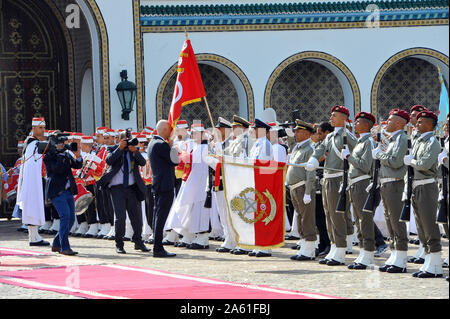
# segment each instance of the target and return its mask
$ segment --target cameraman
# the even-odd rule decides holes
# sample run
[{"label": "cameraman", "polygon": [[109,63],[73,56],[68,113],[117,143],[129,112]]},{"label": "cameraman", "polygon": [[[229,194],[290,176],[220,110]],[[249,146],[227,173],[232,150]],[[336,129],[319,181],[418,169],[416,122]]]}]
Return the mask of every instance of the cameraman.
[{"label": "cameraman", "polygon": [[52,251],[60,253],[64,255],[75,255],[78,253],[71,249],[68,238],[69,232],[75,220],[75,210],[74,195],[78,195],[77,186],[71,169],[81,169],[83,160],[80,154],[80,149],[72,147],[73,153],[67,150],[70,148],[64,145],[64,138],[59,138],[57,133],[50,139],[54,139],[56,146],[56,150],[51,147],[52,141],[49,141],[50,145],[49,150],[44,157],[44,161],[47,172],[47,182],[45,191],[47,200],[49,198],[56,209],[60,218],[60,223],[59,230],[54,239],[52,246]]},{"label": "cameraman", "polygon": [[102,179],[102,185],[106,185],[110,188],[115,214],[115,219],[114,223],[115,229],[116,252],[120,254],[125,254],[123,238],[125,233],[125,224],[127,211],[134,232],[132,240],[135,245],[135,250],[140,250],[147,253],[151,250],[144,245],[141,237],[142,229],[142,218],[141,203],[145,198],[146,188],[139,171],[139,166],[146,166],[146,161],[136,147],[138,143],[137,139],[130,140],[130,136],[129,131],[119,133],[119,145],[109,147],[106,162],[111,168]]}]

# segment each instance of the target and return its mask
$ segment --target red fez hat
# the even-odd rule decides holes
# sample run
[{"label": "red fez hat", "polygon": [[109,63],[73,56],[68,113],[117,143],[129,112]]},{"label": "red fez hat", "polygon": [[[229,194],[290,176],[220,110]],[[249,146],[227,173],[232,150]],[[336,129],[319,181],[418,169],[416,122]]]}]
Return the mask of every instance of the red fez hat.
[{"label": "red fez hat", "polygon": [[373,122],[374,123],[376,123],[376,119],[375,116],[370,113],[366,112],[360,112],[358,113],[357,113],[355,117],[355,122],[359,117],[364,118]]},{"label": "red fez hat", "polygon": [[335,112],[339,112],[344,114],[348,116],[350,116],[350,112],[349,111],[345,106],[336,105],[331,109],[331,113]]},{"label": "red fez hat", "polygon": [[433,111],[424,110],[417,114],[417,119],[419,119],[421,117],[431,118],[437,121],[438,121],[438,117],[436,113],[432,112]]},{"label": "red fez hat", "polygon": [[421,105],[415,105],[411,107],[410,112],[411,113],[415,111],[421,112],[423,111],[427,111],[429,110],[425,107]]},{"label": "red fez hat", "polygon": [[410,120],[410,118],[409,113],[403,110],[397,108],[390,110],[389,116],[391,115],[395,115],[401,117],[407,121],[407,124]]}]

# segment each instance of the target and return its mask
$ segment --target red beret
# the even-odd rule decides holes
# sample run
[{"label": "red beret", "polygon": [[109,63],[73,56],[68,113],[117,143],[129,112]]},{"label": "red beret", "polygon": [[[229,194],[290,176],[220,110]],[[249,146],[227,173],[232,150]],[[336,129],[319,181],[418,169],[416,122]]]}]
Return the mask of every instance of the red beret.
[{"label": "red beret", "polygon": [[421,112],[422,111],[427,111],[429,110],[425,107],[421,105],[415,105],[411,107],[410,112],[411,113],[415,111]]},{"label": "red beret", "polygon": [[375,116],[370,113],[366,112],[359,112],[355,117],[355,122],[359,117],[367,119],[373,122],[374,123],[376,123],[376,120]]},{"label": "red beret", "polygon": [[408,112],[405,111],[397,108],[390,110],[389,116],[391,115],[395,115],[401,117],[407,121],[407,124],[410,120],[410,117],[408,113]]},{"label": "red beret", "polygon": [[334,111],[339,112],[340,112],[348,116],[350,116],[350,113],[348,109],[344,106],[335,105],[331,110],[331,113],[336,112]]},{"label": "red beret", "polygon": [[431,111],[425,110],[417,114],[417,119],[419,119],[421,117],[432,118],[436,120],[437,122],[438,118],[437,114]]}]

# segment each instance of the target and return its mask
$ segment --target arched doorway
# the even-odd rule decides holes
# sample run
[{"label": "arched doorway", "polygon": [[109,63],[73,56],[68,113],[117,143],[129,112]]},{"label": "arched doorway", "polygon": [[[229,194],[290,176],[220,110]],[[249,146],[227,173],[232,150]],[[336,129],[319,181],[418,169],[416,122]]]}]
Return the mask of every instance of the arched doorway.
[{"label": "arched doorway", "polygon": [[315,123],[329,119],[331,107],[337,104],[348,106],[352,118],[360,109],[360,94],[355,78],[348,68],[340,61],[334,57],[323,52],[307,51],[292,56],[282,62],[274,71],[270,77],[265,90],[265,108],[273,108],[276,112],[278,122],[292,121],[292,111],[296,109],[300,110],[298,115],[302,120]]},{"label": "arched doorway", "polygon": [[1,141],[0,161],[7,166],[12,165],[16,159],[17,149],[17,140],[25,139],[31,128],[31,119],[36,116],[45,117],[49,129],[71,130],[75,129],[71,123],[71,116],[74,112],[74,105],[70,95],[70,83],[73,75],[69,71],[69,53],[65,36],[58,20],[44,1],[2,0],[0,10],[0,38],[2,42],[0,48],[0,107]]},{"label": "arched doorway", "polygon": [[411,106],[417,104],[423,105],[435,112],[438,111],[440,96],[441,84],[440,86],[438,67],[444,75],[444,81],[448,90],[448,76],[449,72],[448,57],[434,50],[422,48],[415,48],[402,51],[396,54],[383,64],[377,74],[372,87],[372,112],[377,115],[380,119],[386,119],[391,108],[401,108],[409,111]]},{"label": "arched doorway", "polygon": [[[247,78],[243,72],[232,62],[222,57],[212,54],[196,54],[197,59],[212,116],[215,124],[219,116],[231,121],[234,113],[250,120],[254,120],[254,104],[253,91]],[[170,108],[177,74],[176,72],[177,64],[174,64],[167,72],[161,81],[158,89],[156,102],[157,108],[157,120],[163,118],[167,118]],[[202,102],[190,104],[184,107],[180,119],[187,120],[190,125],[193,120],[201,120],[205,126],[210,127],[211,125],[203,100]]]}]

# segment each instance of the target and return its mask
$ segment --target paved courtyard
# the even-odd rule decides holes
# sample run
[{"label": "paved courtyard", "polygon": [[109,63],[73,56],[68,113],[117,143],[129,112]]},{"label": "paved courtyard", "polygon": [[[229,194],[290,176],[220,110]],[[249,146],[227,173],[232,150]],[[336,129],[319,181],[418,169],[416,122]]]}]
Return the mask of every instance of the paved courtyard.
[{"label": "paved courtyard", "polygon": [[[27,235],[16,230],[20,225],[18,220],[0,220],[0,248],[21,249],[46,253],[45,255],[27,256],[0,256],[0,271],[28,270],[64,266],[91,265],[121,265],[141,267],[149,269],[167,271],[173,273],[204,277],[238,283],[247,283],[312,293],[319,293],[344,298],[361,299],[434,298],[449,298],[449,284],[444,278],[428,279],[415,279],[411,274],[419,269],[420,265],[408,264],[408,274],[396,274],[380,273],[376,268],[382,265],[390,252],[386,252],[382,257],[375,258],[376,264],[373,269],[362,271],[349,271],[346,266],[331,267],[326,265],[319,265],[317,261],[305,262],[296,262],[288,258],[297,252],[290,248],[296,241],[286,241],[285,246],[274,250],[271,258],[261,258],[232,255],[228,253],[218,253],[214,250],[222,243],[210,240],[210,248],[206,250],[189,250],[185,248],[165,247],[168,251],[176,253],[178,257],[165,259],[154,258],[148,253],[135,252],[132,242],[125,242],[126,255],[115,254],[114,241],[70,237],[72,248],[80,254],[73,257],[64,256],[51,252],[49,247],[29,247],[27,239]],[[25,299],[52,298],[61,299],[78,297],[49,291],[25,288],[0,283],[0,298]],[[346,264],[351,263],[357,256],[359,249],[356,245],[352,255],[347,255]],[[443,258],[448,256],[448,239],[443,239]],[[418,246],[409,244],[409,257],[414,254]],[[46,240],[51,241],[52,236],[42,235]],[[448,276],[448,269],[444,269],[444,275]]]}]

